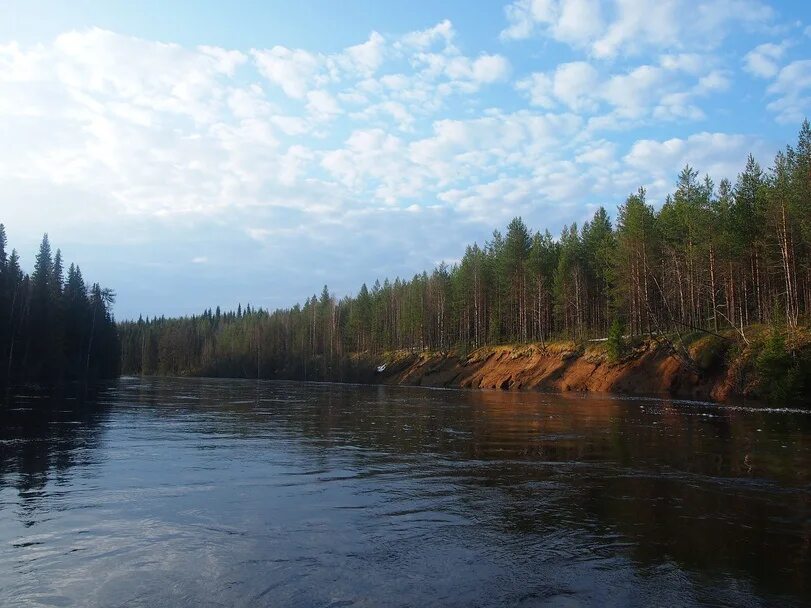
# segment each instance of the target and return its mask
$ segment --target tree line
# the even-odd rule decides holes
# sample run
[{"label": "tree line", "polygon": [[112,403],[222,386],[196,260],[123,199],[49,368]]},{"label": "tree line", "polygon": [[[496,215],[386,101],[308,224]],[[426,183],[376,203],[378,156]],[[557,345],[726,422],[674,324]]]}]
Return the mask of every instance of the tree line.
[{"label": "tree line", "polygon": [[364,284],[355,296],[338,299],[327,288],[293,308],[271,311],[248,306],[224,313],[218,308],[191,317],[142,319],[120,325],[124,372],[151,374],[197,374],[252,377],[339,378],[355,353],[375,354],[394,349],[451,349],[511,342],[545,342],[560,338],[584,340],[606,336],[611,326],[631,335],[679,336],[684,331],[737,332],[745,342],[751,325],[778,322],[792,330],[808,319],[811,301],[811,129],[804,120],[796,145],[781,150],[766,170],[750,155],[734,184],[725,178],[717,184],[688,165],[680,172],[675,189],[656,210],[642,187],[619,205],[614,221],[602,207],[584,225],[566,225],[557,240],[547,230],[533,232],[517,217],[501,232],[497,230],[486,243],[467,246],[461,261],[404,279],[376,281],[370,289]]},{"label": "tree line", "polygon": [[7,253],[7,239],[4,225],[0,224],[0,334],[0,386],[27,384],[54,386],[77,381],[84,382],[115,377],[119,374],[120,350],[117,328],[111,309],[114,299],[113,292],[94,283],[88,287],[78,266],[70,264],[66,275],[60,249],[53,253],[47,234],[43,237],[31,275],[22,271],[17,249]]}]

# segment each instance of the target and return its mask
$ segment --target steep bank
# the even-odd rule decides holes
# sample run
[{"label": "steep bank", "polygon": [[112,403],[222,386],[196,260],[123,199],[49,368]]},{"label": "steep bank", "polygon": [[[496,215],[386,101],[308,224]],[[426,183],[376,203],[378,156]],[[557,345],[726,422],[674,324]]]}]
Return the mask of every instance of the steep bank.
[{"label": "steep bank", "polygon": [[[468,353],[453,351],[439,353],[399,351],[385,354],[376,363],[386,367],[381,373],[369,368],[360,380],[389,384],[486,389],[597,392],[628,394],[667,394],[675,397],[702,400],[725,401],[742,398],[764,400],[770,398],[757,363],[761,347],[743,344],[733,338],[722,339],[714,336],[703,336],[686,345],[689,357],[679,354],[671,345],[647,340],[639,342],[617,361],[610,361],[603,344],[579,347],[573,343],[562,343],[483,347]],[[808,352],[807,344],[802,351]]]}]

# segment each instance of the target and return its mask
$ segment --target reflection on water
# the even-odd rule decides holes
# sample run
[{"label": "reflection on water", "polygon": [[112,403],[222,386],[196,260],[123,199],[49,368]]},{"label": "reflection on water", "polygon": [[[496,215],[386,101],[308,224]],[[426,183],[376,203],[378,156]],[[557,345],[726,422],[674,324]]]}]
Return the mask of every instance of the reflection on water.
[{"label": "reflection on water", "polygon": [[0,411],[0,605],[165,606],[445,606],[806,605],[811,597],[811,414],[795,411],[768,411],[646,400],[571,397],[523,393],[443,391],[404,388],[238,381],[125,379],[90,403],[13,398]]}]

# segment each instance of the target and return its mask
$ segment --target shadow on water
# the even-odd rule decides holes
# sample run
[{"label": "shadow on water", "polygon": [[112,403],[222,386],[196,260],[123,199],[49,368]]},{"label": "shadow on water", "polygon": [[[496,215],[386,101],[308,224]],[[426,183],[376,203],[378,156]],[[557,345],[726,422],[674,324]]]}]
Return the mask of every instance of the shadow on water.
[{"label": "shadow on water", "polygon": [[48,506],[39,504],[47,495],[46,488],[50,482],[58,487],[70,488],[72,474],[99,456],[97,449],[101,440],[103,423],[109,413],[109,402],[104,399],[110,387],[97,387],[91,394],[78,396],[69,393],[56,396],[10,391],[0,399],[0,488],[14,488],[18,494],[20,516],[28,526],[35,524],[38,509]]},{"label": "shadow on water", "polygon": [[[90,404],[19,399],[0,413],[0,488],[16,488],[18,517],[26,527],[55,514],[53,493],[72,491],[72,475],[87,472],[102,491],[132,477],[139,496],[124,512],[119,494],[111,494],[113,516],[129,521],[172,523],[191,556],[199,535],[226,534],[216,556],[207,556],[219,569],[209,577],[221,603],[294,605],[324,599],[311,590],[341,574],[354,585],[348,596],[397,606],[430,598],[440,604],[616,605],[658,603],[678,596],[677,605],[799,605],[811,599],[811,415],[641,399],[245,381],[125,379]],[[454,586],[403,587],[408,581],[454,565]],[[312,564],[306,572],[267,570],[268,559]],[[119,450],[126,451],[126,463],[108,473],[92,468]],[[166,601],[166,595],[140,589],[133,602]],[[183,568],[166,571],[167,583],[183,588]],[[371,590],[383,580],[394,590],[382,597]],[[235,571],[222,564],[236,557],[237,547],[242,566]],[[189,606],[194,598],[183,596],[168,603]],[[412,597],[397,597],[397,589],[411,589]],[[486,597],[499,585],[506,591]]]}]

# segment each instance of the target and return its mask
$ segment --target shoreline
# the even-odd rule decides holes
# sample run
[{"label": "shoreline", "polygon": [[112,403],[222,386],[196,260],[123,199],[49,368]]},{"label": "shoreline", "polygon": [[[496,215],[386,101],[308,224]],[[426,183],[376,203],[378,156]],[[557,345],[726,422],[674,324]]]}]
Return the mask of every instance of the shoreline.
[{"label": "shoreline", "polygon": [[[412,386],[432,388],[603,394],[607,395],[670,398],[711,403],[810,406],[811,401],[804,391],[787,392],[782,385],[792,380],[790,370],[782,369],[777,373],[761,364],[772,331],[766,326],[748,328],[747,342],[731,331],[725,335],[698,332],[679,338],[679,347],[671,340],[649,336],[625,339],[619,356],[612,357],[605,341],[578,342],[570,341],[483,346],[473,349],[455,347],[442,351],[403,349],[374,353],[370,352],[350,353],[338,359],[315,356],[305,363],[290,361],[278,367],[267,367],[261,376],[245,364],[227,373],[212,366],[157,374],[161,376],[256,379]],[[793,342],[796,361],[811,361],[811,331],[796,332]]]},{"label": "shoreline", "polygon": [[[687,344],[687,357],[679,355],[670,343],[642,339],[628,349],[626,354],[617,361],[610,361],[604,344],[578,345],[572,342],[556,342],[545,345],[535,344],[484,346],[466,353],[455,349],[444,352],[392,351],[375,358],[368,355],[357,355],[354,364],[354,379],[374,384],[406,385],[445,388],[479,389],[560,393],[589,393],[632,396],[658,396],[715,403],[735,403],[746,402],[767,405],[770,399],[756,362],[761,350],[761,344],[749,346],[733,338],[704,335]],[[788,401],[785,405],[809,404],[807,398]],[[376,372],[377,365],[386,365],[382,372]]]},{"label": "shoreline", "polygon": [[579,350],[568,345],[555,344],[544,346],[536,344],[508,346],[482,347],[464,355],[451,351],[447,353],[389,353],[386,357],[386,370],[373,376],[373,383],[432,387],[516,391],[536,391],[554,393],[586,393],[645,396],[659,395],[696,401],[725,402],[735,399],[752,399],[758,397],[745,378],[736,377],[734,367],[715,360],[703,368],[691,369],[666,346],[645,343],[617,362],[611,362],[597,349]]}]

